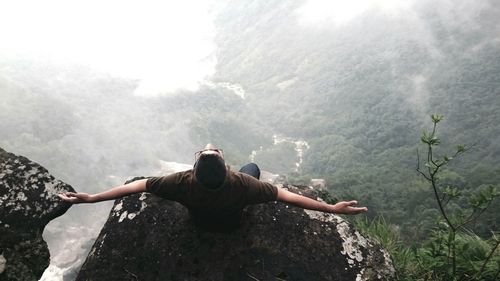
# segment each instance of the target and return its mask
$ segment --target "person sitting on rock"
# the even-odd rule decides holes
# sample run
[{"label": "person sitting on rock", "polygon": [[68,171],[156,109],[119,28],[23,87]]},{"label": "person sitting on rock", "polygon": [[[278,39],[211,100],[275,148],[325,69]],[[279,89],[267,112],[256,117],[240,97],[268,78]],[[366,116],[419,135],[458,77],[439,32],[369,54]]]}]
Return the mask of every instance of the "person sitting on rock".
[{"label": "person sitting on rock", "polygon": [[259,180],[260,176],[260,171],[257,165],[253,163],[248,164],[242,167],[239,172],[231,171],[229,167],[225,165],[223,151],[208,143],[204,149],[195,153],[196,160],[193,169],[175,173],[165,176],[138,180],[97,194],[76,193],[70,192],[58,194],[62,200],[72,203],[91,203],[115,199],[135,193],[148,192],[169,200],[176,201],[187,207],[196,225],[210,231],[220,231],[224,232],[233,230],[238,227],[242,216],[243,210],[247,205],[276,201],[284,202],[302,208],[330,213],[347,214],[359,214],[367,211],[367,207],[355,207],[358,201],[343,201],[332,205],[293,193],[287,190]]}]

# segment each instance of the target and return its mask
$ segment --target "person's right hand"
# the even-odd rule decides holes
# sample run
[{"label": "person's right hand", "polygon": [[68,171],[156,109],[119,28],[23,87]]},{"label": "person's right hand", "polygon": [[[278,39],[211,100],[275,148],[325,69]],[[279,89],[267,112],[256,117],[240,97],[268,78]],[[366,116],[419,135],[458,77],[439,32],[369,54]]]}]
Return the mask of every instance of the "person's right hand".
[{"label": "person's right hand", "polygon": [[86,193],[64,192],[66,193],[61,193],[57,195],[62,199],[62,200],[73,204],[84,203],[89,203],[93,202],[91,199],[91,195],[90,195]]}]

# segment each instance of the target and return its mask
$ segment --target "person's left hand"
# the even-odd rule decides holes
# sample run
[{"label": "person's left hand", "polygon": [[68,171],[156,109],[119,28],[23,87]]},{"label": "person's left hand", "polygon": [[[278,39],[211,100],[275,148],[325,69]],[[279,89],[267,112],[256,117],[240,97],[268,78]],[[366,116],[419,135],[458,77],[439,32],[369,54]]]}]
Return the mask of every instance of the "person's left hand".
[{"label": "person's left hand", "polygon": [[354,206],[358,204],[358,202],[354,200],[352,201],[343,201],[339,202],[334,205],[333,204],[334,212],[334,213],[343,214],[358,214],[362,213],[367,212],[368,209],[365,207],[356,207]]},{"label": "person's left hand", "polygon": [[62,200],[73,204],[84,203],[89,203],[93,202],[90,195],[86,193],[64,192],[66,193],[62,193],[58,194],[58,197],[62,199]]}]

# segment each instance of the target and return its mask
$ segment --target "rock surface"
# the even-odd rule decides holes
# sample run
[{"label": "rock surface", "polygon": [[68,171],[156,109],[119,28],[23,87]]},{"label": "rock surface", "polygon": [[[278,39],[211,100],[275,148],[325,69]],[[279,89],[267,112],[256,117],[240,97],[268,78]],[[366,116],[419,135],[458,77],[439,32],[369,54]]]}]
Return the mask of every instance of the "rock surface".
[{"label": "rock surface", "polygon": [[74,191],[72,187],[56,179],[48,173],[46,169],[24,157],[15,155],[0,148],[0,281],[9,280],[39,280],[45,269],[49,265],[50,257],[46,242],[42,238],[43,229],[49,221],[65,213],[71,205],[60,200],[57,196],[58,192]]},{"label": "rock surface", "polygon": [[[312,211],[307,211],[276,202],[251,206],[246,210],[241,228],[229,234],[206,232],[197,228],[192,224],[187,210],[178,203],[162,199],[147,193],[142,193],[116,200],[108,219],[76,279],[81,281],[102,280],[309,280],[390,280],[394,278],[394,269],[388,253],[376,242],[361,235],[349,223],[338,216]],[[284,186],[290,190],[315,198],[317,194],[308,187]]]}]

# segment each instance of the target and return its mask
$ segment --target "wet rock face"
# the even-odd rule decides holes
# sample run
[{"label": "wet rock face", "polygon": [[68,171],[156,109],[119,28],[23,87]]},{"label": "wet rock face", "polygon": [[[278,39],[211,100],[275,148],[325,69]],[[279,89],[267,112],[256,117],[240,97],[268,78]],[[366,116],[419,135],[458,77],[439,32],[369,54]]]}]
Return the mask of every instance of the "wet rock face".
[{"label": "wet rock face", "polygon": [[57,197],[58,193],[66,191],[74,191],[72,187],[56,179],[48,173],[46,169],[24,157],[9,153],[0,148],[0,281],[7,280],[38,280],[49,263],[50,257],[46,242],[42,238],[43,229],[49,221],[65,213],[71,204],[63,202]]},{"label": "wet rock face", "polygon": [[[307,211],[280,203],[269,203],[250,206],[244,214],[242,225],[239,229],[231,233],[213,233],[197,229],[193,224],[186,209],[180,204],[159,198],[151,194],[143,193],[116,200],[107,222],[102,230],[76,280],[265,280],[393,280],[394,270],[389,255],[379,244],[357,232],[349,223],[338,216],[311,211]],[[286,186],[289,190],[315,198],[315,192],[306,187]]]}]

